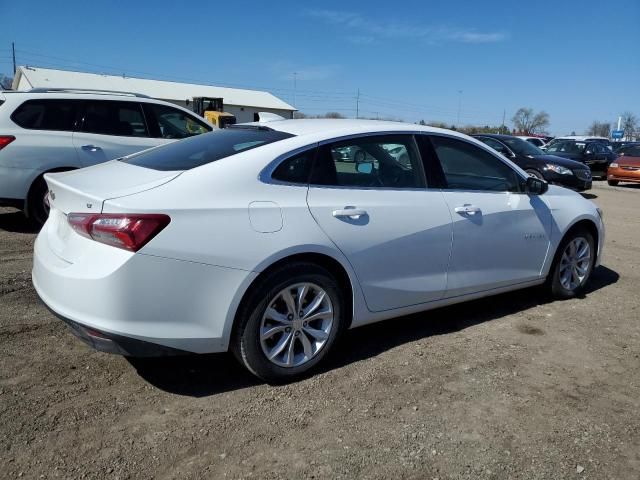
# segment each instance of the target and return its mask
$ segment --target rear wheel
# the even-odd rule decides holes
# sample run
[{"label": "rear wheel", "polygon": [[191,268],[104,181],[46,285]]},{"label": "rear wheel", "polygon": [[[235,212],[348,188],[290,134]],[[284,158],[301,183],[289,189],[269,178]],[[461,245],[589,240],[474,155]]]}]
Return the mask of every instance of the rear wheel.
[{"label": "rear wheel", "polygon": [[46,199],[48,191],[47,185],[43,177],[40,177],[35,180],[30,189],[27,201],[27,214],[30,220],[35,224],[40,227],[46,222],[49,214],[49,206]]},{"label": "rear wheel", "polygon": [[615,180],[608,180],[608,184],[611,186],[617,186],[619,183],[619,181]]},{"label": "rear wheel", "polygon": [[254,290],[239,312],[238,324],[233,336],[231,348],[238,359],[255,375],[268,382],[286,382],[300,377],[312,369],[330,353],[345,325],[344,312],[344,299],[336,280],[326,269],[314,264],[303,262],[297,262],[270,273]]},{"label": "rear wheel", "polygon": [[576,229],[565,237],[559,246],[548,281],[552,295],[556,298],[563,299],[572,298],[582,293],[591,275],[594,263],[595,253],[595,243],[592,234],[585,229]]}]

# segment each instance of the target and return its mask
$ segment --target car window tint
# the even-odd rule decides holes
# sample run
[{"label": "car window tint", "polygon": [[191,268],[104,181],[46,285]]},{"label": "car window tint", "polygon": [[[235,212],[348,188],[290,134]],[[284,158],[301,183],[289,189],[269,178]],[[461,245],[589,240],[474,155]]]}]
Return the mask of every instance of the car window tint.
[{"label": "car window tint", "polygon": [[161,147],[137,153],[122,160],[123,162],[152,169],[166,171],[180,171],[190,169],[228,157],[255,148],[294,136],[288,133],[265,129],[232,127],[234,128],[219,129],[205,134],[185,139],[179,142],[173,142]]},{"label": "car window tint", "polygon": [[149,136],[147,130],[146,123],[140,105],[135,102],[99,101],[89,101],[86,105],[83,117],[82,131],[88,133],[122,136],[141,137],[145,137]]},{"label": "car window tint", "polygon": [[157,125],[153,136],[169,139],[180,139],[209,132],[212,128],[189,114],[180,110],[164,105],[145,103],[145,111],[149,113],[148,117],[153,118]]},{"label": "car window tint", "polygon": [[387,135],[385,136],[368,136],[323,146],[320,150],[313,169],[312,183],[322,185],[383,188],[423,188],[426,184],[420,158],[414,139],[411,135]]},{"label": "car window tint", "polygon": [[497,191],[520,191],[520,178],[515,171],[506,164],[488,152],[476,146],[464,141],[440,136],[433,136],[432,141],[443,171],[449,189]]},{"label": "car window tint", "polygon": [[29,100],[18,107],[10,117],[15,123],[24,128],[29,129],[64,131],[73,131],[79,102],[70,100],[51,100],[43,99],[41,100]]},{"label": "car window tint", "polygon": [[275,180],[291,183],[306,184],[309,182],[309,177],[316,149],[311,149],[289,158],[283,161],[273,172],[272,177]]},{"label": "car window tint", "polygon": [[480,137],[479,140],[492,148],[497,151],[501,153],[508,153],[504,145],[497,141],[491,138],[487,137]]}]

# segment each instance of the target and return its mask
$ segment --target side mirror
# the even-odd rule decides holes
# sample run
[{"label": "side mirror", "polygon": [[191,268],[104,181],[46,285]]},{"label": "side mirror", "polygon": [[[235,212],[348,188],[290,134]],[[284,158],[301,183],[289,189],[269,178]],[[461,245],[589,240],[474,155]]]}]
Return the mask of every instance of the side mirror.
[{"label": "side mirror", "polygon": [[356,164],[356,169],[358,173],[367,174],[371,174],[373,170],[373,162],[361,162]]},{"label": "side mirror", "polygon": [[526,192],[537,195],[541,195],[545,193],[548,189],[548,183],[545,181],[531,176],[526,179]]}]

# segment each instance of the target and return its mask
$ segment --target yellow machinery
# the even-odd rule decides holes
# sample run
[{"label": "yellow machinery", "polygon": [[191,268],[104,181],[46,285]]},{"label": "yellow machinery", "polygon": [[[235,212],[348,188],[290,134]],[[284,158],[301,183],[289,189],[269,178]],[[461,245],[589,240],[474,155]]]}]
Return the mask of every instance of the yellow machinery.
[{"label": "yellow machinery", "polygon": [[236,117],[229,113],[223,111],[223,98],[201,97],[193,97],[193,111],[206,119],[213,125],[219,128],[225,128],[225,127],[236,123]]}]

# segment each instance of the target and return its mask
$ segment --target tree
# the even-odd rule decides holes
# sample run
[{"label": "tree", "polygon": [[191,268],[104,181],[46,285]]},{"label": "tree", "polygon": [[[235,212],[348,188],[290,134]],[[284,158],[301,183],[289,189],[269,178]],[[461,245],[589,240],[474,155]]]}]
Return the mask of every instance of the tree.
[{"label": "tree", "polygon": [[621,126],[624,132],[624,136],[629,139],[631,139],[635,137],[636,132],[638,128],[638,118],[631,112],[627,111],[622,114],[622,121]]},{"label": "tree", "polygon": [[532,108],[523,107],[518,110],[512,118],[512,121],[517,131],[521,132],[525,134],[542,133],[549,124],[549,116],[546,112],[542,111],[535,113]]},{"label": "tree", "polygon": [[610,137],[611,125],[609,122],[604,122],[594,121],[591,125],[587,131],[587,135],[606,137]]}]

